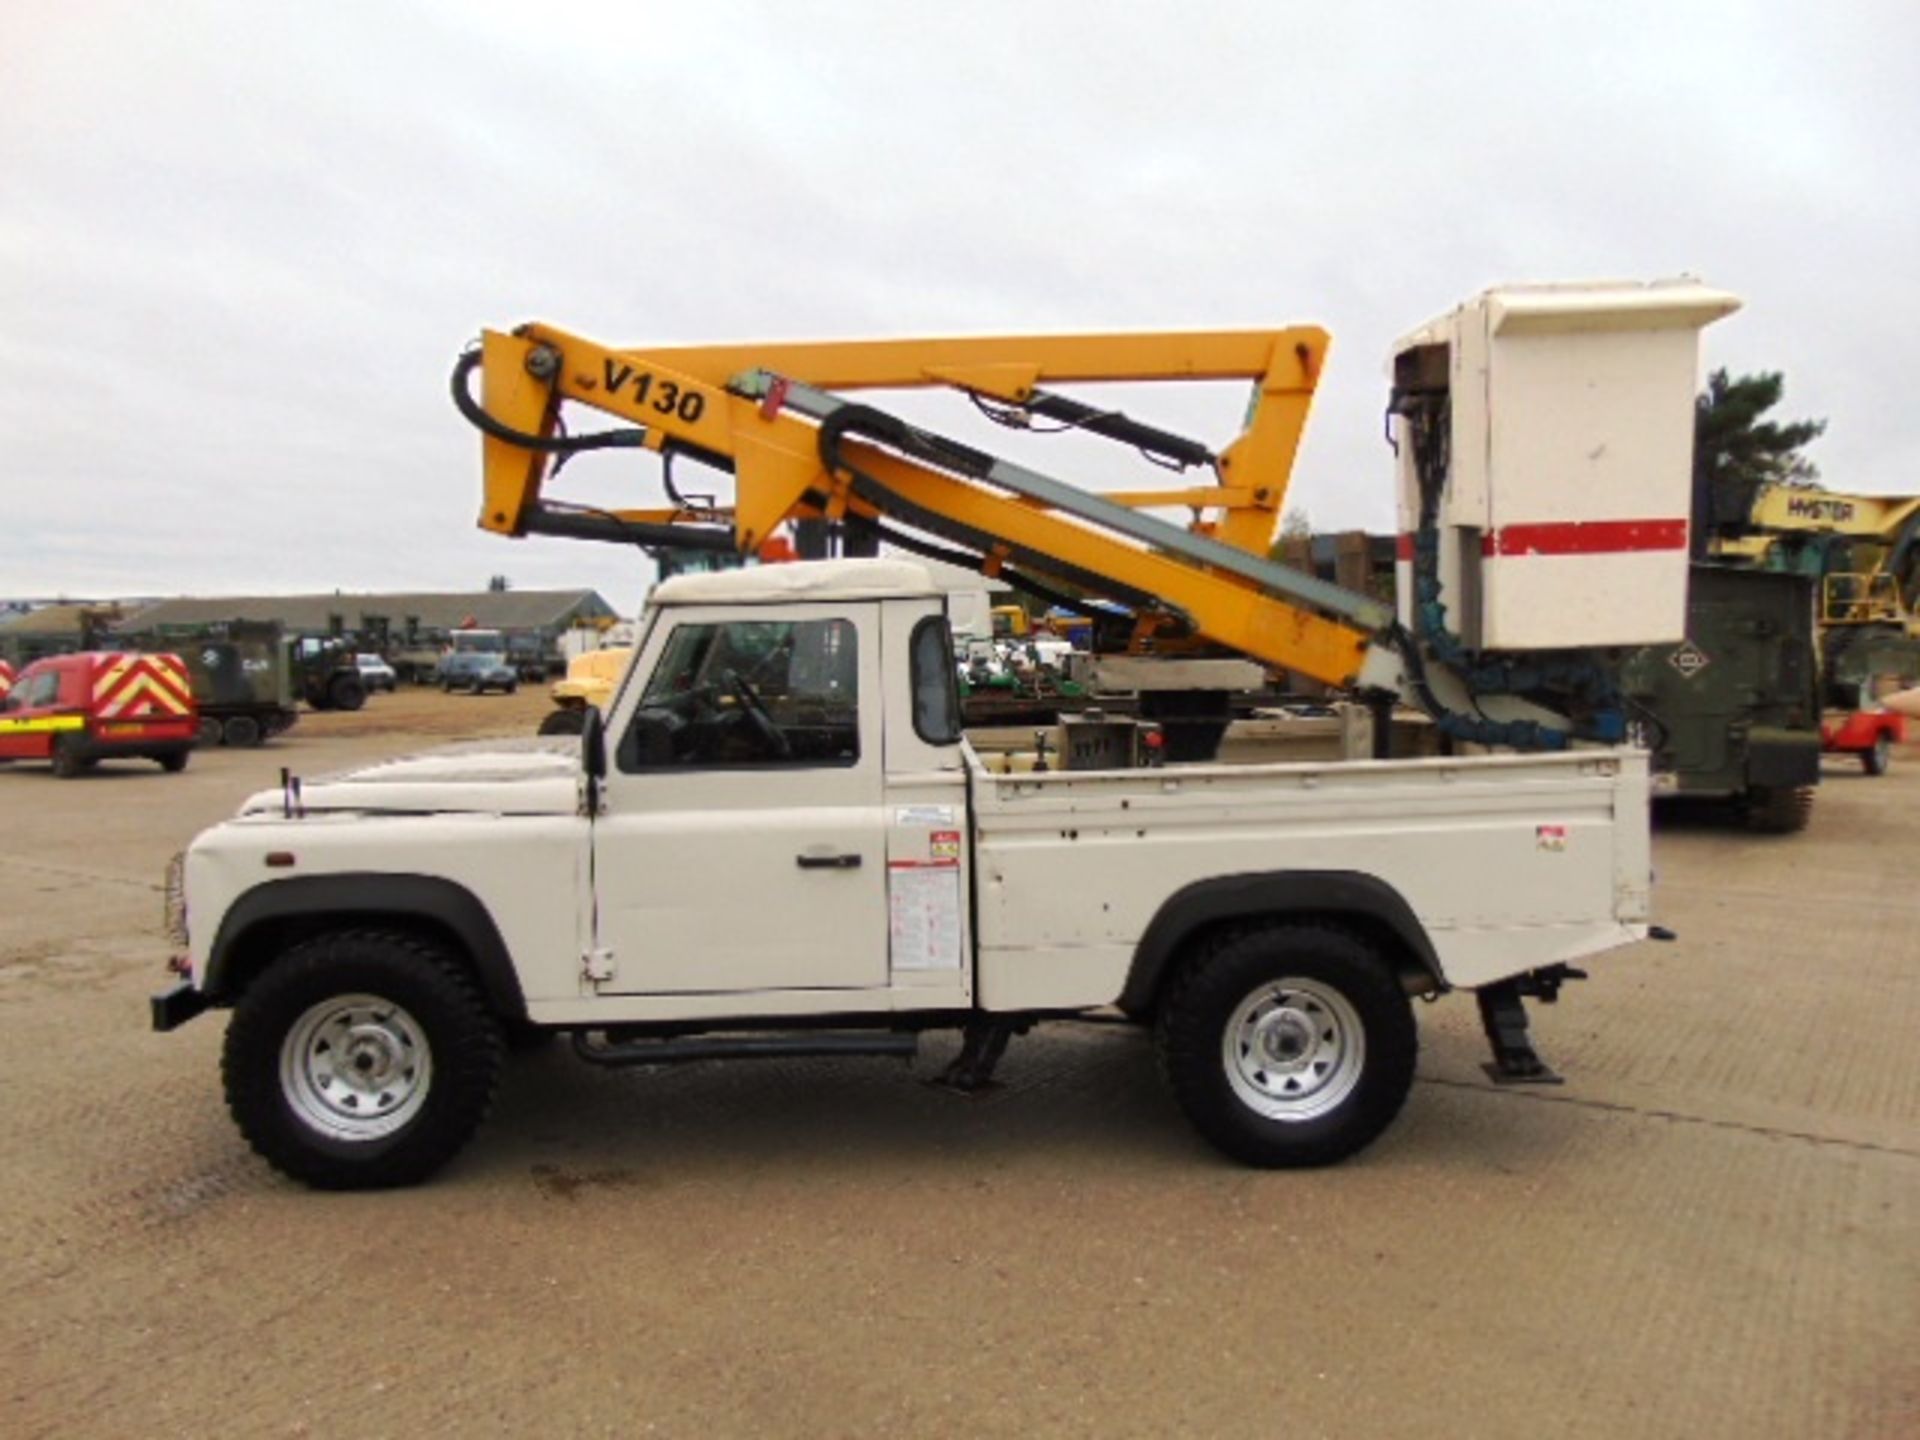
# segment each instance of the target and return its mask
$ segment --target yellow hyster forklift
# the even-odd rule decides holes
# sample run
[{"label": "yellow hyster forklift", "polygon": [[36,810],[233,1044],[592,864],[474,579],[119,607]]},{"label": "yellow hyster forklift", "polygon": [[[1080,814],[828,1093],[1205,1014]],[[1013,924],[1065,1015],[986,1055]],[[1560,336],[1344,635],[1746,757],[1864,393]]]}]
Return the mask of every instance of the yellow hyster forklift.
[{"label": "yellow hyster forklift", "polygon": [[1885,695],[1920,683],[1920,496],[1852,494],[1808,486],[1761,482],[1716,498],[1708,550],[1717,563],[1806,576],[1814,585],[1822,746],[1829,753],[1857,756],[1868,775],[1883,775],[1890,765],[1894,745],[1905,739],[1905,718],[1882,703]]}]

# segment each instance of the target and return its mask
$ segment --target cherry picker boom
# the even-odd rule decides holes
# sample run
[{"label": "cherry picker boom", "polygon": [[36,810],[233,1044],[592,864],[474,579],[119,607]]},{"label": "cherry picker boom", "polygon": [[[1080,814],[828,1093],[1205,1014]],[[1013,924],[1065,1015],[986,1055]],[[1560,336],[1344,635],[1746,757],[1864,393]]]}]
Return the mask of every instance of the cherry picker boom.
[{"label": "cherry picker boom", "polygon": [[[1342,688],[1414,700],[1453,738],[1532,749],[1621,738],[1625,719],[1590,647],[1677,639],[1684,631],[1685,515],[1697,330],[1738,303],[1693,281],[1492,290],[1417,331],[1398,347],[1388,429],[1399,457],[1403,546],[1410,567],[1399,610],[1267,559],[1329,340],[1321,328],[684,346],[609,346],[543,323],[486,333],[454,368],[453,399],[483,435],[483,528],[509,535],[565,535],[636,544],[754,551],[790,520],[836,520],[902,548],[1011,578],[1042,595],[1063,587],[1119,605],[1132,621],[1124,643],[1139,654],[1217,647]],[[1077,430],[1133,448],[1158,467],[1203,475],[1198,485],[1096,494],[850,398],[843,392],[931,387],[959,390],[990,419],[1021,429]],[[1250,380],[1254,391],[1241,432],[1219,449],[1083,402],[1050,387],[1110,382]],[[549,499],[545,486],[571,455],[597,449],[643,449],[662,456],[668,506],[606,511]],[[730,506],[690,501],[673,479],[676,460],[698,461],[734,477]],[[568,402],[628,421],[623,428],[573,435],[561,421]],[[1185,508],[1187,528],[1148,512]]]}]

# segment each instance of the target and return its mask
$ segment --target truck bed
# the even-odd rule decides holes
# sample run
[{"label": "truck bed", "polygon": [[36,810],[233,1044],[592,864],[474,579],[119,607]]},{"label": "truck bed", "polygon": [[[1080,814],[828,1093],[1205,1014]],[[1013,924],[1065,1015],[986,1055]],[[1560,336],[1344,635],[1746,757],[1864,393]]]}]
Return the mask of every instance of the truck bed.
[{"label": "truck bed", "polygon": [[1109,1003],[1121,993],[1138,942],[1160,907],[1184,887],[1220,877],[1286,872],[1348,872],[1373,877],[1399,893],[1426,927],[1448,985],[1470,988],[1644,938],[1650,902],[1646,755],[1632,750],[1316,763],[1204,764],[1145,770],[995,774],[970,745],[967,751],[974,813],[980,1003],[993,1011]]}]

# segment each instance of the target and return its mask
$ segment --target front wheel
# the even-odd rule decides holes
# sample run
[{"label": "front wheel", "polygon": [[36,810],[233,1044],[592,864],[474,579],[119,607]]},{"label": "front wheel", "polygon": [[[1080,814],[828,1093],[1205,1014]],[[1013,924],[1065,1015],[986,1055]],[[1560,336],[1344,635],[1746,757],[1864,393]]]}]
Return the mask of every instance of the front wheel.
[{"label": "front wheel", "polygon": [[58,736],[55,741],[51,757],[51,765],[54,775],[61,779],[72,779],[94,768],[97,762],[82,755],[77,746],[63,736]]},{"label": "front wheel", "polygon": [[1160,1006],[1158,1046],[1162,1068],[1179,1106],[1202,1136],[1231,1158],[1259,1167],[1301,1167],[1336,1163],[1365,1147],[1391,1124],[1410,1091],[1419,1041],[1409,999],[1380,953],[1359,935],[1329,925],[1287,923],[1241,931],[1221,938],[1187,960]]},{"label": "front wheel", "polygon": [[222,1068],[229,1110],[253,1148],[283,1173],[320,1189],[367,1189],[408,1185],[427,1178],[466,1145],[490,1105],[502,1058],[502,1030],[468,975],[442,946],[412,935],[375,928],[328,933],[290,947],[242,994],[227,1032]]}]

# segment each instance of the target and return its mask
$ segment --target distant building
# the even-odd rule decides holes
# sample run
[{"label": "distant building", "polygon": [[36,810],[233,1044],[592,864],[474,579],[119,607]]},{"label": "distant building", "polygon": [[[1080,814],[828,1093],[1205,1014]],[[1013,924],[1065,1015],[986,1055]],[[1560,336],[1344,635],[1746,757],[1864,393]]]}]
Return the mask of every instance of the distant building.
[{"label": "distant building", "polygon": [[0,657],[17,667],[47,655],[72,653],[104,641],[110,626],[124,614],[118,605],[106,604],[55,603],[21,611],[0,619]]},{"label": "distant building", "polygon": [[416,631],[443,632],[459,628],[560,631],[574,624],[617,620],[617,612],[593,589],[394,593],[348,593],[180,598],[160,601],[129,615],[121,627],[141,630],[239,620],[279,623],[295,634],[322,636],[337,633],[363,635],[384,629],[397,637],[411,624]]}]

